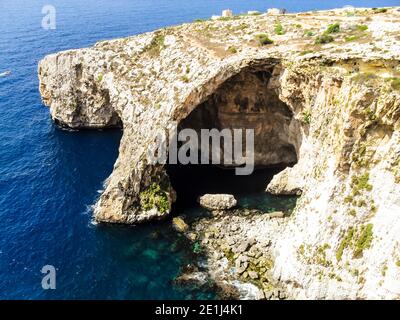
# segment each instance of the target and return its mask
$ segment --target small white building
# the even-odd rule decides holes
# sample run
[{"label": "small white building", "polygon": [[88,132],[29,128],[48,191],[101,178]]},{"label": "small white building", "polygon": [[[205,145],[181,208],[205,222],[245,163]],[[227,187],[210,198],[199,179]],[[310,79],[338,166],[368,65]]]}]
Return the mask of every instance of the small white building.
[{"label": "small white building", "polygon": [[267,14],[270,15],[275,15],[284,14],[288,11],[286,9],[272,8],[271,8],[267,10]]},{"label": "small white building", "polygon": [[256,15],[261,13],[258,11],[248,11],[247,14],[250,15]]},{"label": "small white building", "polygon": [[228,9],[224,10],[222,12],[222,17],[227,18],[233,17],[233,13],[232,10]]},{"label": "small white building", "polygon": [[216,15],[212,15],[211,18],[211,20],[217,20],[221,18],[221,16]]}]

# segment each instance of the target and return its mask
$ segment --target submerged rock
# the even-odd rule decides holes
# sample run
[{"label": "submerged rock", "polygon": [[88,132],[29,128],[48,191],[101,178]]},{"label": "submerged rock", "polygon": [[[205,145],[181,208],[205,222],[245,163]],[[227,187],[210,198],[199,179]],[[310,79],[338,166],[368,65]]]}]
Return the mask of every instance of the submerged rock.
[{"label": "submerged rock", "polygon": [[212,210],[227,210],[232,208],[236,206],[237,205],[237,201],[233,195],[225,194],[205,194],[199,198],[199,202],[201,206],[207,209]]},{"label": "submerged rock", "polygon": [[173,226],[177,231],[184,232],[188,231],[189,227],[183,219],[182,217],[174,217],[172,221],[173,225]]}]

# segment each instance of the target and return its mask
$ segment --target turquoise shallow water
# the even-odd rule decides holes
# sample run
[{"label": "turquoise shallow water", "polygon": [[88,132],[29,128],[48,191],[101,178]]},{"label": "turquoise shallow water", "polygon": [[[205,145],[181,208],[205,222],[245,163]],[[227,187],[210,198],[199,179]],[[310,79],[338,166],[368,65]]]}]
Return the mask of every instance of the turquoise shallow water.
[{"label": "turquoise shallow water", "polygon": [[[47,54],[66,49],[89,46],[100,40],[132,35],[166,26],[208,17],[230,7],[237,13],[249,10],[264,10],[268,7],[285,7],[291,11],[338,7],[348,4],[362,6],[399,5],[399,1],[316,1],[206,0],[198,1],[176,0],[103,0],[71,1],[51,0],[57,11],[57,30],[46,31],[41,28],[42,8],[48,1],[1,0],[0,7],[0,74],[10,69],[11,74],[0,77],[0,299],[150,299],[213,298],[215,293],[205,290],[174,287],[171,281],[178,273],[181,266],[196,259],[187,243],[171,229],[169,220],[155,224],[133,227],[92,225],[90,207],[95,201],[106,177],[111,173],[121,135],[121,131],[93,132],[67,132],[57,129],[49,118],[48,109],[42,105],[38,91],[38,82],[36,72],[38,61]],[[263,192],[248,192],[238,192],[241,205],[269,210],[291,207],[293,200],[267,197]],[[57,290],[42,290],[40,268],[48,264],[55,265],[57,272]],[[197,213],[199,208],[191,208],[183,213]]]}]

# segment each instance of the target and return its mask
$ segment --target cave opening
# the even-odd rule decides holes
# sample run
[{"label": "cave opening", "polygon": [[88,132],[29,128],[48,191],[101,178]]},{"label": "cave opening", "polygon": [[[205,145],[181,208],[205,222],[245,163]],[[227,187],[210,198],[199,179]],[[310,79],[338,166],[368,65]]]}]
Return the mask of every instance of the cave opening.
[{"label": "cave opening", "polygon": [[[250,175],[235,175],[234,165],[191,164],[187,165],[179,164],[167,165],[167,170],[172,186],[177,194],[177,200],[174,207],[181,209],[195,204],[199,196],[208,193],[228,193],[240,198],[246,194],[265,192],[266,187],[274,175],[288,166],[293,166],[297,161],[297,154],[301,137],[298,123],[289,107],[279,98],[279,81],[280,69],[275,65],[264,66],[258,67],[248,67],[230,78],[221,85],[203,102],[192,110],[178,125],[178,131],[187,128],[193,129],[200,136],[200,129],[215,129],[219,130],[228,129],[254,129],[254,172]],[[220,148],[221,159],[224,158],[223,139],[221,139]],[[199,145],[199,155],[204,152]]]}]

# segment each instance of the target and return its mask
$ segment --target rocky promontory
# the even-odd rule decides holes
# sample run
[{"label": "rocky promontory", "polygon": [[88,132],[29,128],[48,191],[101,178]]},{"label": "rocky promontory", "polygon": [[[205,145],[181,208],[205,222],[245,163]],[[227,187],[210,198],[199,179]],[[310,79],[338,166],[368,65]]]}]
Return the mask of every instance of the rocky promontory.
[{"label": "rocky promontory", "polygon": [[[202,126],[219,128],[253,128],[255,132],[255,166],[285,165],[286,169],[276,175],[266,189],[275,194],[301,194],[293,214],[274,227],[276,219],[260,218],[263,222],[253,223],[241,217],[233,227],[241,226],[240,232],[232,234],[232,242],[245,235],[255,237],[254,254],[267,258],[262,270],[256,268],[244,269],[245,262],[226,251],[228,260],[254,282],[267,277],[265,283],[277,282],[286,296],[311,299],[335,299],[400,299],[400,8],[347,9],[290,14],[253,14],[198,21],[122,39],[102,41],[89,48],[65,51],[47,56],[39,64],[40,90],[44,104],[49,105],[52,118],[61,126],[75,129],[123,127],[123,135],[113,172],[105,183],[105,189],[95,207],[94,216],[97,221],[132,224],[168,216],[176,196],[164,165],[148,163],[146,153],[157,142],[157,134],[177,123],[182,127],[198,130]],[[228,226],[236,219],[224,217]]]}]

